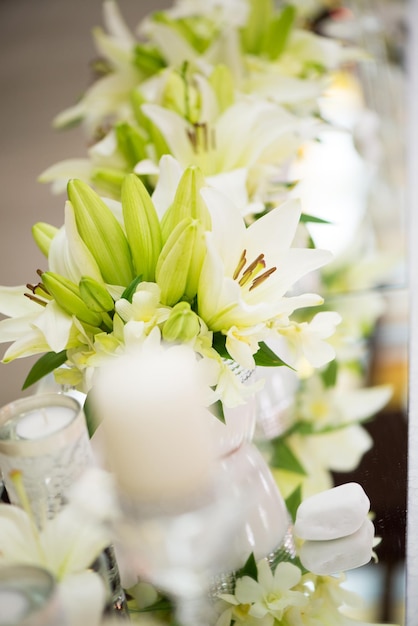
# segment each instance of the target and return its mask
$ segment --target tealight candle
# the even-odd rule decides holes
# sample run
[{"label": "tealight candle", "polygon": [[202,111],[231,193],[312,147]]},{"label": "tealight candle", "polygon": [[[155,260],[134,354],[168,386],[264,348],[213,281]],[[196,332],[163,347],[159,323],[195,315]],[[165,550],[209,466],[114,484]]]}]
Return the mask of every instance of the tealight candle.
[{"label": "tealight candle", "polygon": [[23,592],[15,589],[0,588],[0,625],[10,626],[12,624],[18,624],[27,614],[30,608],[30,602]]},{"label": "tealight candle", "polygon": [[17,472],[21,474],[24,488],[36,520],[40,525],[47,518],[53,517],[61,508],[66,500],[66,492],[87,466],[93,464],[93,458],[84,416],[80,403],[76,399],[60,393],[45,393],[27,397],[11,403],[0,409],[0,464],[9,498],[13,504],[20,505],[20,500],[10,475]]},{"label": "tealight candle", "polygon": [[0,626],[54,626],[58,625],[67,626],[67,621],[64,615],[53,576],[43,568],[30,565],[3,565],[0,569]]},{"label": "tealight candle", "polygon": [[39,439],[52,434],[64,428],[75,418],[75,414],[74,410],[68,407],[56,406],[48,406],[46,407],[41,407],[22,416],[16,425],[15,432],[17,437],[23,439]]}]

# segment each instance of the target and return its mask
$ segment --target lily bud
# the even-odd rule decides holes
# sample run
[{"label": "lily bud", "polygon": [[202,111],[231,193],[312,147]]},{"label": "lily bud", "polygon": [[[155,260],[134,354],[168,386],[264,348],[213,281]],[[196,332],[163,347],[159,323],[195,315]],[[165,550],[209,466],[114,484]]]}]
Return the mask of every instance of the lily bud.
[{"label": "lily bud", "polygon": [[192,218],[200,221],[205,230],[211,230],[211,220],[209,212],[200,192],[205,185],[205,179],[200,169],[195,166],[191,166],[185,170],[179,182],[173,203],[166,212],[163,217],[161,223],[163,242],[166,242],[168,238],[178,224],[185,218]]},{"label": "lily bud", "polygon": [[101,325],[102,321],[102,315],[89,309],[81,298],[79,290],[76,284],[66,278],[52,272],[46,272],[42,274],[42,281],[45,286],[58,305],[69,315],[73,315],[83,322],[96,327]]},{"label": "lily bud", "polygon": [[116,125],[115,129],[118,147],[120,151],[124,156],[131,168],[132,168],[140,161],[146,157],[146,152],[145,147],[146,143],[144,138],[139,131],[139,130],[132,126],[126,122],[120,122]]},{"label": "lily bud", "polygon": [[190,81],[188,81],[186,76],[181,76],[177,71],[172,71],[168,76],[162,96],[162,106],[172,110],[193,123],[199,119],[200,105],[200,95],[198,91]]},{"label": "lily bud", "polygon": [[162,246],[160,223],[152,201],[145,187],[135,174],[131,174],[126,177],[122,187],[122,205],[124,221],[132,256],[135,273],[145,281],[155,281],[155,269]]},{"label": "lily bud", "polygon": [[197,336],[200,330],[200,324],[198,315],[192,311],[189,302],[179,302],[172,310],[162,330],[162,335],[165,340],[175,342],[175,341],[184,342],[190,341]]},{"label": "lily bud", "polygon": [[102,193],[110,197],[115,198],[119,198],[122,183],[126,174],[124,171],[111,168],[94,168],[91,173],[91,181],[100,189]]},{"label": "lily bud", "polygon": [[234,89],[234,81],[231,72],[228,67],[222,64],[218,64],[214,69],[210,76],[209,81],[216,95],[219,107],[222,113],[224,111],[233,104],[235,100]]},{"label": "lily bud", "polygon": [[156,157],[158,160],[162,155],[170,153],[170,150],[161,132],[157,127],[143,112],[142,107],[146,102],[146,100],[140,90],[136,89],[131,91],[131,99],[132,109],[136,120],[140,128],[144,129],[149,138],[149,142],[154,146]]},{"label": "lily bud", "polygon": [[190,218],[186,218],[174,229],[163,248],[156,267],[156,281],[161,290],[161,302],[170,306],[174,305],[184,298],[190,301],[195,297],[202,265],[206,250],[203,228],[199,222]]},{"label": "lily bud", "polygon": [[79,234],[95,259],[105,282],[116,285],[126,286],[134,279],[134,273],[128,241],[118,221],[111,211],[97,193],[81,180],[71,180],[68,184],[68,195],[74,210],[77,227]]},{"label": "lily bud", "polygon": [[79,283],[79,289],[80,295],[89,310],[99,313],[111,311],[114,307],[114,301],[104,285],[90,277],[82,277]]},{"label": "lily bud", "polygon": [[32,228],[32,234],[35,242],[42,253],[47,257],[48,257],[50,246],[52,241],[57,233],[59,229],[49,224],[41,222],[37,222]]}]

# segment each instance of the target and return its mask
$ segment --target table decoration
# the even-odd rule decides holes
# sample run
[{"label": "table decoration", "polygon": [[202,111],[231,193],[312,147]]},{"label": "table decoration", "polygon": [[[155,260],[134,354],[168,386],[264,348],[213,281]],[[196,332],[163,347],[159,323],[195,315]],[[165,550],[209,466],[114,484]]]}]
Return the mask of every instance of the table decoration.
[{"label": "table decoration", "polygon": [[[37,221],[32,235],[45,260],[33,284],[0,288],[0,342],[9,344],[2,362],[41,354],[23,384],[25,390],[51,374],[63,393],[39,394],[11,403],[0,412],[0,465],[12,503],[0,507],[0,526],[4,526],[0,561],[42,563],[59,583],[69,621],[99,625],[110,596],[97,572],[104,549],[114,542],[133,617],[161,607],[181,626],[253,626],[348,625],[359,623],[344,615],[343,604],[353,600],[343,588],[343,571],[368,563],[373,556],[374,530],[367,497],[359,484],[333,489],[332,470],[351,471],[373,443],[362,424],[388,403],[391,387],[368,384],[370,338],[385,305],[376,291],[398,259],[384,257],[371,242],[373,231],[365,216],[375,154],[353,140],[367,112],[356,73],[360,64],[373,62],[362,48],[321,33],[321,22],[333,19],[334,8],[276,5],[268,0],[178,1],[171,8],[146,16],[135,36],[113,0],[103,1],[106,30],[96,29],[93,36],[102,59],[96,80],[76,105],[56,117],[57,127],[81,121],[89,144],[87,158],[58,162],[40,176],[66,195],[62,227]],[[336,237],[338,214],[319,215],[308,186],[318,150],[330,148],[332,165],[351,174],[343,182],[359,189],[345,207],[344,242]],[[102,446],[100,460],[113,480],[103,482],[97,474],[87,487],[76,482],[80,470],[92,462],[87,430],[75,425],[83,411],[66,390],[83,398],[89,436]],[[345,198],[336,175],[324,187]],[[74,430],[82,442],[75,451],[64,435]],[[340,84],[350,84],[348,105],[341,106]],[[57,547],[56,540],[65,530],[72,546]],[[91,504],[107,495],[95,513]],[[143,601],[144,584],[151,598]]]},{"label": "table decoration", "polygon": [[59,393],[36,395],[21,399],[7,405],[0,410],[0,466],[9,497],[12,503],[16,504],[20,502],[13,475],[19,474],[26,496],[36,518],[38,524],[42,525],[46,519],[52,518],[62,507],[66,501],[68,489],[93,462],[93,457],[82,408],[78,402],[72,398]]},{"label": "table decoration", "polygon": [[0,568],[0,623],[4,626],[53,626],[59,623],[66,626],[67,622],[59,601],[56,585],[53,576],[44,568],[27,565],[11,565]]}]

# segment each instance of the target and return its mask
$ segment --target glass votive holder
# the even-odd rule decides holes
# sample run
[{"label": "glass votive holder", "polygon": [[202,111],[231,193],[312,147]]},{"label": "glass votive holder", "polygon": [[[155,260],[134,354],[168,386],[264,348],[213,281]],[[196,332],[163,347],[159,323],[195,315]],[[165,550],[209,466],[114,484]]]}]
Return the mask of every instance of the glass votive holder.
[{"label": "glass votive holder", "polygon": [[67,491],[89,465],[93,465],[93,457],[84,415],[82,408],[76,399],[60,393],[34,395],[17,400],[0,408],[0,466],[10,503],[20,506],[22,503],[12,478],[13,474],[20,473],[25,493],[37,522],[41,527],[45,519],[51,519],[58,513],[66,502]]},{"label": "glass votive holder", "polygon": [[24,565],[9,565],[0,567],[0,626],[66,626],[67,622],[60,603],[54,578],[49,572],[39,567]]}]

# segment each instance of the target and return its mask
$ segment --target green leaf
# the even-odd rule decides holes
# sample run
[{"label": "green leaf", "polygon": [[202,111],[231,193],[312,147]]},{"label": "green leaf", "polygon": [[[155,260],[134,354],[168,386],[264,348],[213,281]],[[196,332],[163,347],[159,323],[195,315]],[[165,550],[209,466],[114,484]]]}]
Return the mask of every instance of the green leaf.
[{"label": "green leaf", "polygon": [[226,348],[226,336],[219,332],[215,332],[213,335],[212,346],[216,351],[222,358],[231,359],[231,357],[228,352]]},{"label": "green leaf", "polygon": [[150,77],[166,66],[166,64],[158,49],[157,48],[142,44],[137,44],[134,49],[134,57],[133,61],[135,66],[143,73],[145,77]]},{"label": "green leaf", "polygon": [[335,387],[337,378],[338,370],[338,364],[335,359],[329,363],[325,370],[320,373],[321,377],[324,384],[326,388]]},{"label": "green leaf", "polygon": [[141,275],[139,276],[138,276],[126,287],[121,296],[122,299],[125,299],[132,303],[133,295],[135,294],[137,287],[142,281],[143,280]]},{"label": "green leaf", "polygon": [[313,223],[328,224],[332,224],[332,222],[328,220],[313,216],[309,214],[303,213],[300,218],[300,222],[303,223]]},{"label": "green leaf", "polygon": [[62,350],[60,353],[53,352],[49,352],[45,354],[33,365],[22,386],[23,391],[59,367],[66,362],[67,358],[66,350]]},{"label": "green leaf", "polygon": [[98,417],[94,412],[93,407],[93,402],[92,404],[90,393],[88,393],[86,397],[83,409],[86,420],[87,429],[90,437],[91,438],[99,425],[101,421]]},{"label": "green leaf", "polygon": [[251,553],[247,560],[245,564],[241,569],[237,571],[236,577],[241,578],[244,576],[248,576],[256,581],[258,580],[257,564],[253,553]]},{"label": "green leaf", "polygon": [[287,444],[280,438],[273,441],[274,452],[270,462],[272,467],[292,472],[301,475],[306,476],[307,474],[304,468],[297,457],[294,454]]},{"label": "green leaf", "polygon": [[300,505],[302,501],[302,489],[300,484],[286,499],[285,501],[287,509],[292,518],[292,521],[295,522],[297,509]]},{"label": "green leaf", "polygon": [[146,141],[137,128],[134,127],[126,122],[120,122],[115,125],[115,130],[118,148],[125,158],[131,169],[133,169],[138,162],[145,158],[146,154]]},{"label": "green leaf", "polygon": [[264,342],[260,342],[259,346],[259,350],[255,353],[254,357],[256,365],[266,367],[282,366],[286,366],[293,369],[288,365],[273,352]]},{"label": "green leaf", "polygon": [[210,409],[209,409],[212,414],[220,421],[225,424],[225,419],[223,405],[221,400],[218,400],[218,401],[211,405]]}]

